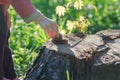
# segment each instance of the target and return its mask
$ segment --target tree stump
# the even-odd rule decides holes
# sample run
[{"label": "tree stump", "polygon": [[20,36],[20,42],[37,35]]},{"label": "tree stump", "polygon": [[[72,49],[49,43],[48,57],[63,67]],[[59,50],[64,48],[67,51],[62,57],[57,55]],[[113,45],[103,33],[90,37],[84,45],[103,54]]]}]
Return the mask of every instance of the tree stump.
[{"label": "tree stump", "polygon": [[[64,38],[68,40],[68,44],[55,44],[51,41],[46,42],[41,50],[32,67],[27,73],[26,75],[26,79],[24,80],[120,80],[120,30],[104,30],[106,31],[101,31],[99,32],[94,35],[89,35],[73,34],[65,35]],[[78,43],[76,42],[79,41]]]}]

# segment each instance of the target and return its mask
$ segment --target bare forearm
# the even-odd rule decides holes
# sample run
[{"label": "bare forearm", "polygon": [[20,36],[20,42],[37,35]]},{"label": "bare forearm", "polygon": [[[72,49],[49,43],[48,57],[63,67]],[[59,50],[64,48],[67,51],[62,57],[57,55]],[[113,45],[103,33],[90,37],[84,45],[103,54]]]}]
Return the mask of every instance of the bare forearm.
[{"label": "bare forearm", "polygon": [[11,3],[13,7],[19,15],[23,18],[27,17],[34,13],[36,10],[36,9],[32,4],[30,0],[13,0]]}]

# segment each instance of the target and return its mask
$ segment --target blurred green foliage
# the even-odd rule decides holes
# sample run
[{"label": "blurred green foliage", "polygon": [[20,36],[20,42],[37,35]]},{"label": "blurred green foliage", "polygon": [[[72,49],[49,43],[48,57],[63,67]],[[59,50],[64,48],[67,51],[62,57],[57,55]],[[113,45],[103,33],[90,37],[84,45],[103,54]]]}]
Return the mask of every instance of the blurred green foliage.
[{"label": "blurred green foliage", "polygon": [[[96,33],[97,31],[111,29],[120,29],[120,1],[118,0],[92,0],[88,1],[90,0],[85,0],[86,6],[85,11],[83,11],[86,16],[88,17],[92,24],[91,28],[90,26],[89,29],[90,33]],[[97,11],[93,10],[93,7],[91,6],[92,4],[96,7]]]},{"label": "blurred green foliage", "polygon": [[[72,16],[65,14],[65,16],[59,17],[56,13],[56,7],[59,5],[65,6],[69,1],[74,2],[77,0],[32,0],[32,3],[46,16],[50,18],[51,18],[57,22],[61,31],[65,31],[65,33],[68,33],[66,24],[67,22],[67,20],[72,20],[72,18],[73,16],[73,18],[77,20],[77,19],[80,14],[81,15],[85,16],[90,22],[92,24],[88,27],[87,32],[88,33],[95,33],[98,31],[106,29],[120,29],[120,1],[118,0],[85,0],[83,1],[84,7],[79,11],[79,15],[78,14],[78,11],[75,10],[75,8],[70,8],[72,9],[68,10],[71,15],[72,13]],[[48,40],[48,38],[44,32],[40,27],[39,25],[35,25],[34,23],[26,24],[16,13],[13,8],[10,8],[9,11],[11,15],[13,27],[11,29],[10,45],[13,53],[13,56],[16,70],[19,76],[23,76],[28,69],[29,69],[33,62],[40,48],[44,42]]]}]

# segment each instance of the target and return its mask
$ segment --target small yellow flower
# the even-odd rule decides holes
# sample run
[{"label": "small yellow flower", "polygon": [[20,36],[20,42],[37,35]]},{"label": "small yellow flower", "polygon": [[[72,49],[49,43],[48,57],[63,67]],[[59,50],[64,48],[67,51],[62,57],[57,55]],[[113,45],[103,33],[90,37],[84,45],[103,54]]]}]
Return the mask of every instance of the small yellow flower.
[{"label": "small yellow flower", "polygon": [[81,32],[85,33],[87,30],[87,26],[84,26],[84,24],[81,28]]},{"label": "small yellow flower", "polygon": [[78,21],[82,21],[81,22],[85,20],[85,17],[84,16],[80,16],[78,19]]},{"label": "small yellow flower", "polygon": [[58,16],[64,16],[64,15],[66,11],[65,7],[61,6],[57,6],[56,9],[56,14],[58,14]]},{"label": "small yellow flower", "polygon": [[61,34],[65,34],[67,32],[65,30],[61,30],[60,32]]},{"label": "small yellow flower", "polygon": [[77,21],[75,21],[75,27],[78,28],[79,27],[80,29],[81,26],[79,22]]},{"label": "small yellow flower", "polygon": [[83,5],[83,1],[79,0],[77,0],[74,4],[74,8],[78,10],[82,8]]},{"label": "small yellow flower", "polygon": [[74,22],[72,21],[70,21],[68,20],[66,25],[68,30],[72,31],[70,30],[72,30],[74,26]]}]

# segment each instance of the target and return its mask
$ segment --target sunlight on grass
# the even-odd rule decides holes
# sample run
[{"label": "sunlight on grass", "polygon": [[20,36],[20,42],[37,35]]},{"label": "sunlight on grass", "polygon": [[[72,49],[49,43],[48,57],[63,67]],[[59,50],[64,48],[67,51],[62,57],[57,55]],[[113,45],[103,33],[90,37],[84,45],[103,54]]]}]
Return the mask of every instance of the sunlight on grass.
[{"label": "sunlight on grass", "polygon": [[68,69],[66,71],[67,76],[67,80],[70,80],[70,75]]}]

